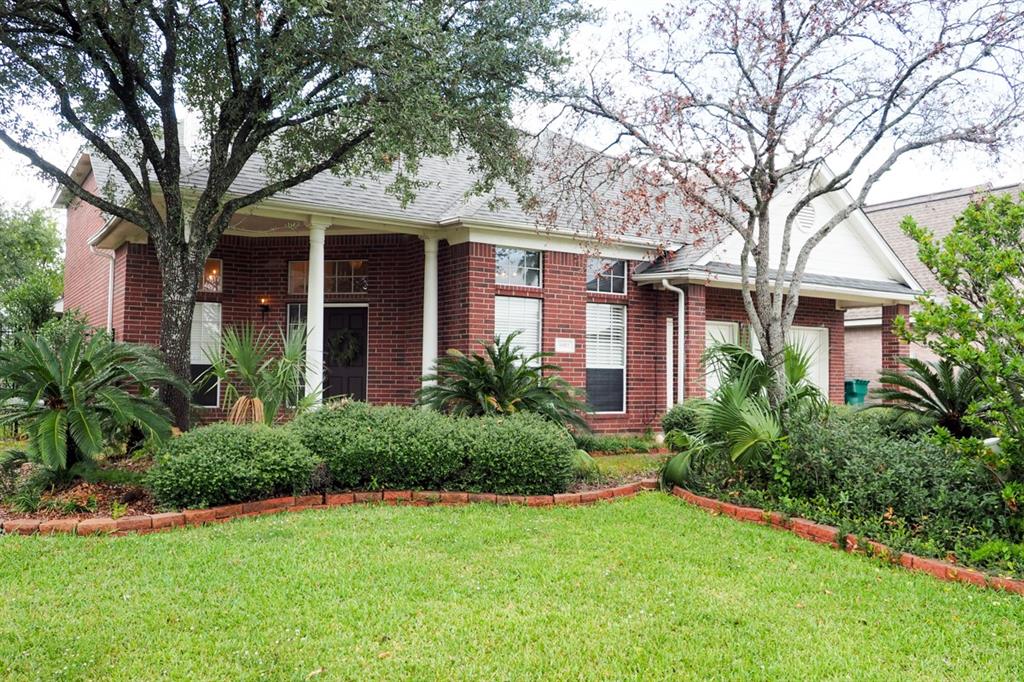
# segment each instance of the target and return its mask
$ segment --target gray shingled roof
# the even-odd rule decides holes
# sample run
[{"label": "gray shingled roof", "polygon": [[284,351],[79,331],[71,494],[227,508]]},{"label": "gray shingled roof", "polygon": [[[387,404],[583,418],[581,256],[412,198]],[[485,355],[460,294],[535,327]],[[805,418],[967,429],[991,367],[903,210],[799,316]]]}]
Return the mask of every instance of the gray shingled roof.
[{"label": "gray shingled roof", "polygon": [[[389,218],[431,225],[447,222],[476,220],[521,226],[525,229],[534,229],[540,224],[538,215],[522,208],[511,186],[501,183],[488,195],[470,195],[476,178],[472,155],[462,152],[449,157],[429,157],[422,159],[416,180],[427,185],[416,191],[416,199],[403,208],[399,199],[386,191],[395,178],[395,172],[344,178],[327,171],[298,186],[275,195],[274,201],[300,205],[304,210],[347,213],[383,219]],[[535,191],[542,197],[550,199],[555,192],[549,170],[545,170],[545,161],[571,152],[578,155],[597,155],[594,151],[561,137],[551,134],[528,140],[529,150],[537,162],[531,183]],[[676,201],[670,199],[650,212],[658,217],[657,224],[619,223],[626,226],[607,233],[649,238],[666,244],[684,241],[665,227],[670,221],[688,222],[689,213]],[[265,182],[265,166],[261,158],[253,158],[243,169],[229,190],[232,194],[245,194],[262,187]],[[91,154],[90,159],[100,187],[110,181],[109,190],[119,196],[127,191],[122,179],[101,154]],[[590,234],[584,214],[571,208],[558,209],[554,227],[583,235]],[[183,161],[183,186],[198,189],[204,188],[208,175],[206,167],[186,157]],[[605,197],[623,194],[629,178],[615,177],[594,190]]]},{"label": "gray shingled roof", "polygon": [[[913,216],[919,224],[931,230],[940,238],[947,236],[952,230],[956,218],[970,202],[988,194],[1010,192],[1020,190],[1020,185],[1005,185],[997,187],[985,185],[922,195],[868,206],[863,210],[883,237],[925,290],[942,295],[944,290],[934,277],[920,261],[917,256],[917,244],[903,233],[900,224],[906,216]],[[881,318],[880,308],[862,308],[847,311],[846,320],[870,319]]]}]

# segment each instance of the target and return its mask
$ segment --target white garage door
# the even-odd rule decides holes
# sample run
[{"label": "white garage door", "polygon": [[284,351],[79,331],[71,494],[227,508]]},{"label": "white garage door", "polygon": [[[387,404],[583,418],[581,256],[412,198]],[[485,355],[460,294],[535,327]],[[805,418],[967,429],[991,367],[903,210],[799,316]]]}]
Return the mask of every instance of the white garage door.
[{"label": "white garage door", "polygon": [[[829,392],[829,342],[828,329],[823,327],[801,327],[793,326],[789,331],[786,338],[788,344],[797,346],[810,355],[812,360],[810,369],[809,380],[827,396]],[[761,355],[758,341],[755,335],[752,339],[752,349],[757,355]]]},{"label": "white garage door", "polygon": [[[706,321],[705,348],[724,343],[737,344],[739,336],[739,328],[738,323],[732,322],[710,321]],[[717,370],[709,368],[705,375],[706,395],[710,396],[721,386],[721,378]]]}]

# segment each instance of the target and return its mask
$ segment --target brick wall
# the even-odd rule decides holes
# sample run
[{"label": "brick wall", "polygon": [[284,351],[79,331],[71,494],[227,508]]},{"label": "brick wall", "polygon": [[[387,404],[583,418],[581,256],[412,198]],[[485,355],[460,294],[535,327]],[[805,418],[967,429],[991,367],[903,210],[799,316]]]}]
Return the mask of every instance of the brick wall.
[{"label": "brick wall", "polygon": [[[367,303],[369,342],[367,396],[372,403],[410,404],[418,387],[421,366],[423,245],[420,239],[407,235],[327,236],[325,246],[326,260],[366,259],[367,263],[368,292],[363,294],[325,294],[326,304]],[[308,259],[308,240],[305,236],[258,239],[224,236],[211,256],[223,261],[223,293],[198,293],[197,300],[221,302],[223,327],[251,321],[275,330],[286,325],[288,303],[306,303],[306,294],[287,294],[288,261]],[[115,297],[115,324],[120,339],[157,344],[159,340],[161,285],[156,253],[148,244],[123,247],[126,257],[118,259],[123,271],[124,292]],[[264,316],[260,309],[259,297],[269,298],[270,311]],[[220,411],[203,410],[203,418],[219,418]]]},{"label": "brick wall", "polygon": [[[845,364],[847,378],[867,379],[877,386],[877,378],[879,371],[882,367],[882,332],[880,323],[872,326],[865,326],[847,327],[845,332],[846,346],[846,353]],[[909,347],[909,356],[927,361],[935,361],[939,358],[931,349],[913,342]]]},{"label": "brick wall", "polygon": [[910,312],[910,306],[906,304],[882,306],[881,333],[881,364],[883,369],[898,369],[902,366],[898,361],[898,357],[905,357],[910,355],[910,348],[908,343],[896,335],[893,331],[893,323],[897,317],[909,318]]},{"label": "brick wall", "polygon": [[[102,214],[96,207],[75,198],[68,206],[66,213],[66,239],[64,269],[64,310],[77,309],[86,315],[90,326],[106,327],[109,266],[109,260],[89,251],[88,240],[105,224]],[[81,185],[88,191],[96,192],[96,178],[90,173]]]},{"label": "brick wall", "polygon": [[626,296],[586,292],[586,255],[545,251],[542,261],[542,288],[499,285],[494,282],[494,246],[470,242],[452,247],[442,243],[439,253],[439,347],[442,352],[449,347],[479,352],[478,340],[492,338],[494,331],[494,299],[495,295],[542,298],[542,349],[553,352],[556,338],[572,338],[575,342],[576,352],[557,354],[552,361],[562,367],[562,377],[582,389],[586,384],[586,306],[588,302],[623,304],[627,306],[627,324],[626,413],[592,415],[589,420],[594,430],[608,432],[656,428],[665,407],[665,316],[674,314],[674,295],[628,282]]}]

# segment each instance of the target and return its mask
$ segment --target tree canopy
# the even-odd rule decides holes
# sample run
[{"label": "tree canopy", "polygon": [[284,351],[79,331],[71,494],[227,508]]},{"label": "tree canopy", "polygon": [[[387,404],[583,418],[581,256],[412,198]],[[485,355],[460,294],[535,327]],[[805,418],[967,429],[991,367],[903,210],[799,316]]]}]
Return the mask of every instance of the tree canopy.
[{"label": "tree canopy", "polygon": [[62,270],[60,260],[61,239],[56,222],[44,210],[0,205],[0,328],[3,332],[20,331],[35,332],[40,326],[54,315],[54,305],[60,296],[62,285]]},{"label": "tree canopy", "polygon": [[[945,0],[685,0],[654,12],[646,21],[626,27],[610,44],[596,49],[581,78],[565,84],[562,97],[569,115],[562,125],[571,135],[599,136],[604,154],[562,159],[554,173],[585,188],[578,195],[585,203],[605,195],[593,192],[594,178],[625,178],[633,186],[613,199],[585,207],[596,231],[613,235],[631,225],[634,217],[673,202],[685,206],[687,217],[657,237],[685,247],[730,231],[742,237],[742,296],[751,326],[778,378],[773,396],[780,401],[785,335],[797,312],[803,275],[812,251],[832,230],[864,205],[873,186],[902,156],[928,147],[949,154],[968,146],[996,151],[1017,140],[1024,107],[1024,52],[1024,5],[1015,0]],[[816,199],[845,190],[851,193],[838,209],[817,216],[805,239],[792,233],[798,215]],[[768,207],[782,203],[789,210],[774,218]]]},{"label": "tree canopy", "polygon": [[[481,191],[504,179],[522,190],[527,163],[516,151],[519,134],[511,122],[514,106],[534,96],[565,63],[564,39],[586,15],[573,0],[147,0],[114,6],[107,0],[41,0],[0,4],[0,140],[78,198],[145,230],[160,262],[164,290],[161,346],[174,370],[184,378],[188,369],[188,328],[203,263],[236,212],[327,171],[349,176],[398,170],[390,189],[408,201],[419,187],[414,178],[420,158],[463,150],[472,153]],[[86,192],[65,170],[67,160],[45,158],[42,143],[59,128],[73,131],[113,170],[125,192]],[[181,185],[184,140],[178,125],[185,111],[199,122],[197,139],[187,150],[206,177],[200,192],[184,192]],[[230,191],[246,165],[256,163],[265,179],[259,186]],[[178,423],[187,422],[187,404],[178,396],[173,405]],[[45,127],[40,107],[56,114],[56,126]]]}]

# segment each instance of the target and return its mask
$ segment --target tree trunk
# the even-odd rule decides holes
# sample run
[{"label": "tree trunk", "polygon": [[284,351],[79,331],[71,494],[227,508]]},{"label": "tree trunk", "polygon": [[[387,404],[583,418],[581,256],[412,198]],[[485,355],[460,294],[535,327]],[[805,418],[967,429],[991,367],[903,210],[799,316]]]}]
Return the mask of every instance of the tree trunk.
[{"label": "tree trunk", "polygon": [[779,412],[786,396],[785,355],[785,336],[782,330],[781,320],[771,320],[766,329],[767,344],[763,351],[764,359],[771,373],[772,380],[768,387],[768,396],[771,407]]},{"label": "tree trunk", "polygon": [[[196,299],[197,279],[184,253],[178,258],[162,259],[161,267],[163,284],[162,310],[160,334],[160,347],[169,368],[187,384],[191,384],[190,341],[192,321]],[[173,386],[165,385],[161,387],[161,399],[172,412],[174,424],[184,431],[189,427],[190,415],[190,396]]]}]

